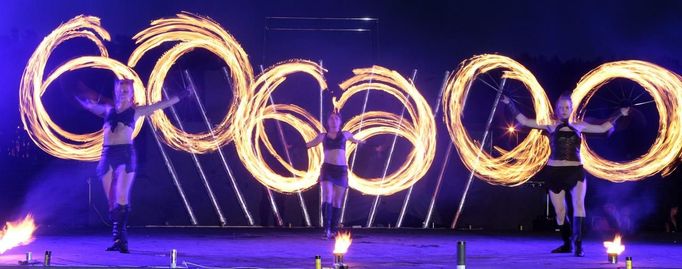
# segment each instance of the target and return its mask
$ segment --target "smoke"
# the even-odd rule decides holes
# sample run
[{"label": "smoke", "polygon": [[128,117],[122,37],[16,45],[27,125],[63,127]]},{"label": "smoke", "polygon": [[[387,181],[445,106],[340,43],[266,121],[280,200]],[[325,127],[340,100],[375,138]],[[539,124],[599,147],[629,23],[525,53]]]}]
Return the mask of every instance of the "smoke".
[{"label": "smoke", "polygon": [[88,223],[88,211],[89,207],[88,194],[88,179],[94,175],[94,165],[90,163],[79,162],[60,160],[55,160],[42,169],[42,171],[36,174],[32,180],[33,184],[29,188],[26,193],[24,202],[19,212],[22,216],[31,213],[34,217],[38,225],[71,226],[82,226]]},{"label": "smoke", "polygon": [[619,233],[625,235],[629,235],[644,229],[655,220],[654,216],[658,207],[657,196],[657,192],[652,188],[650,183],[644,182],[614,183],[603,182],[600,184],[593,184],[594,188],[591,190],[601,202],[593,203],[592,213],[592,229],[598,232],[607,234],[611,236],[615,233]]}]

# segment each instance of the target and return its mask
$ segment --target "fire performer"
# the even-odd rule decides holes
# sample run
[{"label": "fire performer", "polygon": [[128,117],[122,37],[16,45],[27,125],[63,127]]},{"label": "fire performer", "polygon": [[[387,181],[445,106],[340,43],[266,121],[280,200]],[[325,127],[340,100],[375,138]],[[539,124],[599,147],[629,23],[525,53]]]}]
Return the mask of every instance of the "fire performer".
[{"label": "fire performer", "polygon": [[[529,119],[520,112],[508,97],[503,96],[502,101],[508,108],[517,121],[522,125],[531,128],[545,130],[550,139],[551,155],[546,167],[540,172],[539,177],[545,180],[556,215],[556,221],[560,229],[563,244],[550,252],[555,253],[570,253],[574,251],[575,256],[582,257],[584,253],[582,246],[582,241],[584,230],[583,224],[586,214],[584,201],[587,185],[585,174],[580,157],[581,133],[606,133],[614,127],[616,120],[622,116],[627,116],[630,108],[620,108],[617,113],[602,124],[596,125],[583,122],[569,123],[568,119],[572,112],[572,102],[569,95],[562,95],[557,101],[555,108],[555,122],[550,125],[540,125],[533,119]],[[567,222],[565,193],[570,191],[573,208],[573,230]],[[571,243],[573,238],[574,250]]]},{"label": "fire performer", "polygon": [[133,80],[116,80],[114,90],[115,105],[99,103],[89,99],[76,98],[85,109],[99,116],[104,118],[103,131],[103,147],[100,160],[97,169],[97,175],[101,180],[108,201],[110,218],[112,222],[113,245],[105,250],[110,251],[118,251],[122,253],[129,253],[126,227],[131,209],[129,202],[129,198],[135,175],[136,167],[136,155],[133,143],[133,131],[136,120],[140,117],[151,115],[154,111],[171,106],[190,94],[192,91],[184,91],[178,95],[150,105],[142,106],[136,106],[133,100]]},{"label": "fire performer", "polygon": [[346,157],[345,146],[347,141],[364,144],[364,141],[356,139],[349,131],[341,131],[341,115],[337,112],[332,112],[327,119],[327,132],[319,134],[316,138],[306,144],[307,149],[323,142],[324,154],[324,162],[321,169],[320,178],[320,183],[323,195],[322,211],[323,217],[324,237],[328,239],[332,237],[338,230],[343,199],[344,195],[348,188],[348,169]]}]

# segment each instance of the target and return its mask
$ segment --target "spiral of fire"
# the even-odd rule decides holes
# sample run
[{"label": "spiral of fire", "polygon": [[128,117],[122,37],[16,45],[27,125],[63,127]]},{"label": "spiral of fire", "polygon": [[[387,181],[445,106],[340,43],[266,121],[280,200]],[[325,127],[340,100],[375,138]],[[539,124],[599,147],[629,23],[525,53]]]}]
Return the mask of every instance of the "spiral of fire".
[{"label": "spiral of fire", "polygon": [[520,185],[529,179],[541,169],[549,158],[550,151],[548,138],[542,135],[541,130],[531,130],[525,139],[518,144],[515,148],[496,157],[484,151],[480,151],[480,142],[473,141],[462,124],[462,118],[467,96],[472,84],[478,76],[494,69],[502,69],[504,78],[520,81],[530,91],[539,124],[551,124],[552,107],[543,89],[531,72],[519,63],[505,56],[487,54],[476,56],[463,62],[459,70],[449,78],[443,95],[442,104],[446,125],[451,138],[465,166],[475,172],[476,176],[492,184],[512,186]]},{"label": "spiral of fire", "polygon": [[[401,166],[384,178],[363,178],[350,171],[349,176],[349,186],[366,194],[377,195],[389,195],[408,188],[421,179],[431,166],[435,156],[436,142],[435,122],[431,108],[412,82],[405,78],[397,72],[378,66],[353,70],[354,76],[340,84],[343,93],[339,99],[334,101],[334,108],[340,110],[352,95],[365,90],[376,90],[385,92],[394,97],[405,106],[406,117],[383,111],[370,111],[353,117],[345,123],[342,129],[354,133],[358,139],[365,140],[377,135],[397,135],[409,141],[413,146]],[[357,145],[351,144],[346,152],[348,159],[357,148]]]},{"label": "spiral of fire", "polygon": [[682,110],[680,106],[682,102],[682,83],[678,75],[662,67],[643,61],[632,60],[606,63],[594,69],[582,77],[571,96],[573,103],[574,112],[570,119],[574,121],[580,121],[584,118],[586,105],[597,90],[610,81],[617,78],[623,78],[631,80],[639,84],[653,99],[659,115],[658,134],[647,152],[632,160],[624,162],[615,162],[603,158],[590,149],[584,139],[581,148],[581,156],[586,170],[593,175],[614,182],[632,181],[646,178],[660,172],[664,175],[670,173],[679,160],[678,156],[682,150]]},{"label": "spiral of fire", "polygon": [[[106,69],[112,71],[118,79],[134,80],[134,101],[145,105],[144,92],[144,86],[135,71],[123,64],[108,57],[108,53],[102,41],[111,39],[108,32],[101,27],[99,18],[88,16],[77,16],[58,27],[40,43],[30,58],[22,76],[20,87],[19,101],[21,118],[25,129],[36,145],[44,151],[58,158],[90,161],[99,160],[102,145],[103,135],[101,130],[92,133],[80,134],[73,133],[63,129],[53,121],[45,109],[41,98],[52,82],[65,72],[86,68]],[[45,66],[51,54],[61,43],[74,38],[85,38],[93,42],[101,53],[97,56],[83,56],[72,59],[59,66],[43,80],[45,76]],[[140,118],[136,123],[133,136],[136,136],[141,128],[144,119]]]}]

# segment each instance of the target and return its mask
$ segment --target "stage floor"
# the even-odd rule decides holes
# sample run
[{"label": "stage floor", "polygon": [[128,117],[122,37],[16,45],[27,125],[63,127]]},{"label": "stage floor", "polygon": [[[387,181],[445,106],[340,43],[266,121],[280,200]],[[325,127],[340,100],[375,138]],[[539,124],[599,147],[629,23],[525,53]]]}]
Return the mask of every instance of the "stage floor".
[{"label": "stage floor", "polygon": [[[25,260],[25,252],[32,252],[34,258],[42,263],[45,250],[52,250],[52,266],[79,267],[169,267],[170,249],[177,249],[178,266],[192,268],[215,267],[226,268],[314,268],[314,256],[321,255],[325,267],[331,267],[334,240],[321,240],[321,230],[300,228],[286,229],[246,228],[193,228],[135,228],[130,230],[130,254],[103,251],[111,242],[105,230],[92,231],[46,232],[37,235],[35,241],[28,245],[12,249],[0,256],[0,267],[18,266],[18,260]],[[549,250],[558,246],[557,235],[522,232],[501,234],[440,230],[403,229],[399,230],[373,229],[352,229],[353,241],[345,260],[353,268],[456,268],[456,241],[466,241],[467,268],[624,268],[625,256],[633,256],[634,268],[682,268],[682,247],[679,234],[644,235],[632,240],[624,239],[626,250],[619,258],[619,264],[609,264],[601,240],[590,237],[585,243],[586,257],[574,257],[570,254],[550,254]]]}]

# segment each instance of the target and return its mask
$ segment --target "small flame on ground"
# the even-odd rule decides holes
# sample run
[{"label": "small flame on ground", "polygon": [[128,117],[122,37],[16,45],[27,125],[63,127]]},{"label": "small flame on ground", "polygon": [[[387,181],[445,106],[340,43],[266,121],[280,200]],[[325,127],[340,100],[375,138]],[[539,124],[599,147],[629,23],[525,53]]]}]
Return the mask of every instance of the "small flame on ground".
[{"label": "small flame on ground", "polygon": [[603,241],[604,247],[608,248],[607,249],[607,253],[610,254],[614,254],[619,255],[625,250],[625,246],[621,244],[621,236],[617,233],[613,241]]},{"label": "small flame on ground", "polygon": [[336,254],[340,254],[342,255],[346,253],[352,241],[350,232],[340,232],[336,235],[335,242],[335,247],[333,253]]},{"label": "small flame on ground", "polygon": [[0,254],[2,254],[8,250],[17,246],[30,244],[34,240],[33,233],[37,228],[34,221],[33,217],[29,213],[23,220],[12,222],[7,222],[6,225],[0,233]]}]

